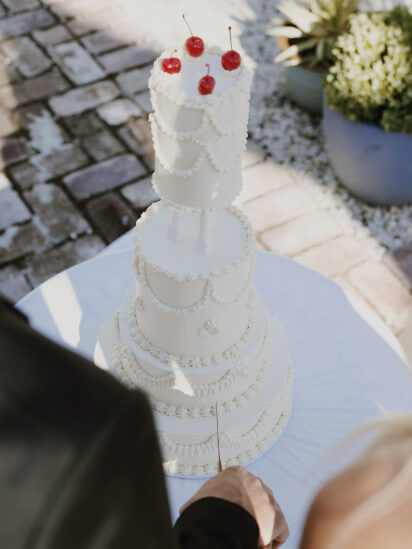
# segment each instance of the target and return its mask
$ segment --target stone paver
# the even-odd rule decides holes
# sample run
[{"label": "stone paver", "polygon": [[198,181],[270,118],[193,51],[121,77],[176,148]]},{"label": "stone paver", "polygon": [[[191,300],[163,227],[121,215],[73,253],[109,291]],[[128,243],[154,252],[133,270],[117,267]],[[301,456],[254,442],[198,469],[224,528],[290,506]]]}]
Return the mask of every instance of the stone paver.
[{"label": "stone paver", "polygon": [[260,238],[267,249],[275,253],[289,256],[293,256],[316,245],[342,234],[342,229],[331,214],[325,210],[315,210],[314,212],[307,214],[301,216],[283,224],[261,233]]},{"label": "stone paver", "polygon": [[25,34],[37,29],[47,27],[56,22],[54,18],[46,9],[40,9],[35,11],[24,13],[4,19],[0,20],[0,39],[8,38]]},{"label": "stone paver", "polygon": [[385,255],[384,262],[405,285],[408,289],[412,290],[412,246],[407,248],[400,248],[396,250],[392,253]]},{"label": "stone paver", "polygon": [[41,255],[34,256],[30,263],[27,274],[28,278],[33,286],[37,286],[55,274],[82,261],[84,261],[94,256],[104,248],[104,243],[98,236],[84,236],[72,242],[68,242],[60,247],[51,250]]},{"label": "stone paver", "polygon": [[30,78],[43,72],[51,66],[52,61],[47,57],[42,52],[30,38],[26,37],[20,37],[3,42],[1,47],[10,65],[16,67],[22,76]]},{"label": "stone paver", "polygon": [[31,214],[27,207],[16,192],[12,188],[11,184],[4,175],[0,173],[0,231],[16,223],[27,221],[31,218]]},{"label": "stone paver", "polygon": [[136,157],[130,154],[126,154],[112,158],[71,174],[64,178],[64,183],[72,195],[78,200],[83,200],[95,195],[115,188],[131,181],[145,174],[146,170]]},{"label": "stone paver", "polygon": [[148,81],[150,74],[151,66],[143,68],[136,69],[125,72],[116,77],[116,81],[118,85],[124,94],[131,96],[137,92],[141,92],[147,90],[148,86]]},{"label": "stone paver", "polygon": [[243,188],[238,200],[240,204],[265,194],[271,191],[276,190],[284,186],[296,183],[295,179],[289,168],[270,161],[266,162],[261,162],[253,166],[248,168],[243,171]]},{"label": "stone paver", "polygon": [[94,112],[90,111],[91,112],[84,113],[80,115],[76,115],[61,119],[66,128],[76,137],[80,137],[90,135],[104,128],[104,125]]},{"label": "stone paver", "polygon": [[101,79],[106,75],[103,70],[86,50],[77,41],[71,41],[58,44],[54,46],[50,46],[49,51],[53,59],[59,66],[64,74],[76,85],[84,85]]},{"label": "stone paver", "polygon": [[352,267],[370,258],[372,254],[367,245],[358,238],[351,236],[343,236],[329,240],[302,253],[294,257],[300,263],[328,277],[332,277],[347,271]]},{"label": "stone paver", "polygon": [[130,100],[124,98],[122,99],[118,99],[112,102],[108,103],[97,109],[99,115],[109,126],[116,126],[124,124],[132,115],[137,117],[142,114],[138,106]]},{"label": "stone paver", "polygon": [[68,22],[67,25],[71,32],[73,34],[77,37],[80,37],[85,35],[91,32],[91,30],[90,25],[78,20],[79,19],[75,19],[73,20]]},{"label": "stone paver", "polygon": [[130,46],[111,53],[100,55],[98,59],[108,73],[117,73],[131,68],[140,66],[151,62],[156,58],[158,54],[149,48],[137,46]]},{"label": "stone paver", "polygon": [[14,265],[11,265],[0,270],[0,295],[3,295],[8,298],[11,302],[15,303],[27,294],[32,289],[22,271]]},{"label": "stone paver", "polygon": [[10,86],[6,86],[0,89],[0,104],[2,104],[7,108],[14,109],[16,106],[46,98],[54,94],[62,92],[68,89],[69,85],[60,73],[52,71],[35,78]]},{"label": "stone paver", "polygon": [[86,204],[86,209],[95,226],[97,226],[100,232],[107,242],[111,242],[123,234],[127,230],[131,229],[136,223],[137,216],[125,203],[120,197],[113,193],[109,193],[91,200]]},{"label": "stone paver", "polygon": [[33,8],[39,7],[39,1],[37,0],[3,0],[4,5],[12,12],[17,12]]},{"label": "stone paver", "polygon": [[261,196],[242,205],[243,210],[249,218],[255,231],[261,232],[316,209],[318,209],[318,204],[312,195],[307,191],[295,183],[291,183],[277,190]]},{"label": "stone paver", "polygon": [[104,31],[100,31],[90,34],[81,39],[82,44],[93,54],[99,54],[124,46],[124,43],[115,37]]},{"label": "stone paver", "polygon": [[30,146],[24,139],[20,138],[9,138],[7,139],[0,140],[0,170],[1,170],[11,165],[26,159],[33,153],[33,149]]},{"label": "stone paver", "polygon": [[14,225],[7,228],[0,236],[0,265],[19,258],[44,246],[47,241],[41,226],[34,220],[22,225]]},{"label": "stone paver", "polygon": [[104,103],[115,99],[119,94],[118,88],[110,81],[103,81],[69,91],[62,95],[54,97],[49,101],[50,107],[57,116],[65,117],[81,113],[85,111],[96,107]]},{"label": "stone paver", "polygon": [[68,236],[79,235],[91,229],[89,224],[74,206],[67,196],[60,188],[53,184],[45,184],[36,185],[32,190],[24,192],[24,198],[30,205],[48,231],[48,238],[54,243],[59,243],[65,240]]},{"label": "stone paver", "polygon": [[20,127],[28,130],[30,125],[33,123],[33,118],[48,116],[49,113],[41,101],[22,106],[16,109],[16,112],[18,119]]},{"label": "stone paver", "polygon": [[147,113],[151,113],[153,110],[150,93],[147,89],[146,91],[136,94],[133,97],[135,102],[143,111]]},{"label": "stone paver", "polygon": [[262,148],[254,142],[249,139],[247,142],[245,151],[243,155],[242,162],[242,169],[246,170],[245,169],[260,163],[263,161],[265,154]]},{"label": "stone paver", "polygon": [[16,69],[7,64],[2,56],[0,56],[0,86],[4,86],[10,83],[20,79],[20,77]]},{"label": "stone paver", "polygon": [[[128,123],[129,132],[124,131],[120,134],[129,144],[132,149],[143,158],[150,171],[154,169],[155,159],[150,122],[145,118],[141,117],[139,118],[131,118]],[[137,145],[135,149],[133,149],[131,142],[132,138]]]},{"label": "stone paver", "polygon": [[44,182],[80,168],[88,164],[89,160],[83,151],[77,145],[70,145],[61,150],[58,150],[46,155],[42,156],[33,157],[28,161],[11,168],[10,172],[20,189],[26,189],[36,184]]},{"label": "stone paver", "polygon": [[144,210],[156,201],[160,199],[155,192],[151,181],[151,177],[147,177],[137,182],[132,183],[124,187],[120,191],[123,197],[127,199],[136,210]]},{"label": "stone paver", "polygon": [[88,136],[84,137],[82,141],[83,146],[95,161],[100,161],[125,151],[124,147],[117,138],[112,135],[109,131],[104,130]]},{"label": "stone paver", "polygon": [[347,276],[350,282],[362,293],[395,332],[399,332],[406,323],[409,315],[412,309],[412,302],[411,295],[400,282],[383,263],[378,263],[366,262],[350,270]]},{"label": "stone paver", "polygon": [[[19,129],[18,118],[15,114],[3,108],[0,103],[0,137],[5,137],[12,134]],[[1,102],[1,97],[0,99]],[[1,88],[0,91],[1,92]]]},{"label": "stone paver", "polygon": [[33,32],[33,36],[37,42],[45,47],[57,44],[72,39],[72,35],[68,31],[66,27],[62,25],[56,25],[52,27],[45,30],[37,30]]}]

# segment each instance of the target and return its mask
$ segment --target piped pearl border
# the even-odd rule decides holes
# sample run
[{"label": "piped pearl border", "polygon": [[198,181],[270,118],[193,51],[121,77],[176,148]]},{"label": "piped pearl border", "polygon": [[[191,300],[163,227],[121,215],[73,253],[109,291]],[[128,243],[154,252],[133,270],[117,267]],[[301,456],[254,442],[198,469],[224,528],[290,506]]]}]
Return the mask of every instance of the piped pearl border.
[{"label": "piped pearl border", "polygon": [[246,260],[249,255],[255,251],[255,243],[253,235],[253,231],[247,217],[235,206],[225,207],[225,211],[236,217],[242,226],[245,236],[245,240],[243,252],[231,264],[215,268],[209,271],[201,273],[190,273],[186,274],[174,273],[164,268],[160,265],[152,262],[147,258],[143,251],[140,243],[141,235],[147,223],[163,209],[168,208],[168,204],[163,201],[159,201],[152,204],[141,216],[136,223],[134,238],[135,249],[134,264],[135,272],[138,267],[139,262],[142,261],[150,266],[153,271],[162,273],[171,279],[177,281],[186,281],[193,282],[201,280],[205,280],[229,273],[238,268],[240,264]]},{"label": "piped pearl border", "polygon": [[222,363],[226,360],[234,358],[242,351],[251,339],[255,323],[255,293],[252,287],[247,304],[248,312],[248,320],[246,329],[239,341],[231,345],[220,353],[214,353],[209,355],[196,357],[184,357],[172,354],[162,350],[152,344],[144,335],[140,329],[136,313],[137,309],[134,301],[131,301],[129,308],[129,330],[135,342],[143,349],[159,360],[167,364],[178,363],[182,369],[189,368],[200,368]]},{"label": "piped pearl border", "polygon": [[[268,331],[266,331],[260,348],[256,358],[256,363],[262,365],[257,371],[256,379],[240,394],[229,400],[219,403],[219,409],[227,413],[232,411],[242,406],[258,392],[262,389],[264,381],[268,375],[272,362],[264,357],[265,352],[268,344]],[[215,405],[196,407],[179,406],[158,400],[152,396],[151,398],[152,408],[158,413],[173,417],[186,418],[202,418],[213,417],[215,414]],[[113,367],[118,371],[120,376],[128,386],[141,386],[140,379],[132,379],[129,370],[124,367],[125,362],[130,369],[130,360],[127,355],[128,351],[121,340],[118,321],[118,316],[115,320],[115,328],[117,331],[112,360]],[[213,402],[216,398],[212,398]]]},{"label": "piped pearl border", "polygon": [[182,308],[169,306],[161,301],[155,294],[151,286],[147,273],[147,265],[141,261],[135,267],[136,276],[146,290],[153,303],[163,311],[170,314],[181,315],[196,312],[202,309],[209,301],[213,301],[218,304],[223,305],[228,305],[236,303],[242,298],[249,288],[253,276],[254,262],[254,255],[252,255],[250,261],[250,266],[246,280],[239,292],[232,298],[226,300],[216,296],[216,290],[213,284],[213,280],[206,280],[201,298],[194,304]]},{"label": "piped pearl border", "polygon": [[[222,462],[223,467],[235,465],[243,465],[252,460],[267,449],[274,440],[280,436],[286,425],[290,415],[291,407],[291,393],[293,378],[293,369],[290,363],[287,380],[283,394],[280,400],[276,399],[260,416],[255,425],[246,433],[237,438],[231,437],[224,432],[220,432],[220,444],[221,450],[230,450],[232,455]],[[203,475],[217,472],[217,437],[214,433],[204,443],[194,443],[185,445],[175,443],[162,431],[159,438],[166,459],[163,464],[165,472],[170,474],[193,475]],[[208,459],[208,463],[200,464],[195,464],[182,461],[186,458],[199,458]],[[281,413],[277,414],[280,407]]]}]

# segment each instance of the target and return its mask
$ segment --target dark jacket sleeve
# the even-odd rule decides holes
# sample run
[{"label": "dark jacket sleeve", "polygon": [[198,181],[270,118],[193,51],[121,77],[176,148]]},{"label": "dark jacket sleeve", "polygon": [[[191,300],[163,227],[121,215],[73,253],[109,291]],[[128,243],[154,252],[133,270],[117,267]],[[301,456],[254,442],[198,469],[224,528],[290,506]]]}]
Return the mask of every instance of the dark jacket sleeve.
[{"label": "dark jacket sleeve", "polygon": [[22,317],[0,303],[0,507],[0,547],[32,549],[161,549],[175,549],[179,544],[183,549],[224,548],[256,548],[257,526],[253,518],[239,506],[216,498],[207,498],[192,505],[184,512],[172,530],[159,446],[149,402],[143,393],[127,389],[85,359],[50,341],[30,328]]},{"label": "dark jacket sleeve", "polygon": [[178,519],[174,527],[175,533],[182,549],[253,549],[257,548],[259,532],[256,521],[249,513],[240,506],[219,498],[208,497],[198,500],[187,508]]},{"label": "dark jacket sleeve", "polygon": [[74,463],[72,471],[66,478],[56,499],[49,508],[50,512],[35,546],[44,549],[96,549],[169,548],[176,547],[171,526],[166,491],[161,468],[160,455],[150,410],[148,404],[136,395],[131,394],[118,411],[113,410],[113,418],[96,435],[79,463]]}]

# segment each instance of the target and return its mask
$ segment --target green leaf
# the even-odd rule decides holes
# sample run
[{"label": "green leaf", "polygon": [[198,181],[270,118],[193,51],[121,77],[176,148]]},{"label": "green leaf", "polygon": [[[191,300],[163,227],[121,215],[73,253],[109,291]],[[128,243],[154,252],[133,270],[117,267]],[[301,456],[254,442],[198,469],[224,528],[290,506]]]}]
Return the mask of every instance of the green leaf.
[{"label": "green leaf", "polygon": [[316,47],[316,56],[320,61],[323,57],[324,52],[324,48],[325,44],[324,41],[319,41]]}]

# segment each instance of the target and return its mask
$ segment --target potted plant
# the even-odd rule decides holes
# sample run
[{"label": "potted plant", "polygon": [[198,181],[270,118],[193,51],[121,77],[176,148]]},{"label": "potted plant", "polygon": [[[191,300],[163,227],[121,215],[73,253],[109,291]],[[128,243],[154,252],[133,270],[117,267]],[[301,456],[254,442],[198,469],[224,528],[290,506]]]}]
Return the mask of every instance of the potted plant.
[{"label": "potted plant", "polygon": [[386,205],[412,202],[412,15],[405,7],[396,7],[391,12],[359,13],[351,16],[348,31],[337,39],[333,52],[334,62],[329,71],[325,85],[324,130],[326,146],[331,164],[340,181],[356,195],[371,203]]},{"label": "potted plant", "polygon": [[[275,62],[283,62],[286,68],[286,81],[289,94],[296,103],[307,110],[320,114],[322,110],[323,83],[328,69],[332,61],[332,51],[337,37],[347,29],[349,15],[357,9],[359,0],[285,0],[277,7],[284,17],[279,26],[269,29],[269,34],[276,35],[281,52],[275,59]],[[271,22],[280,23],[277,19]]]}]

